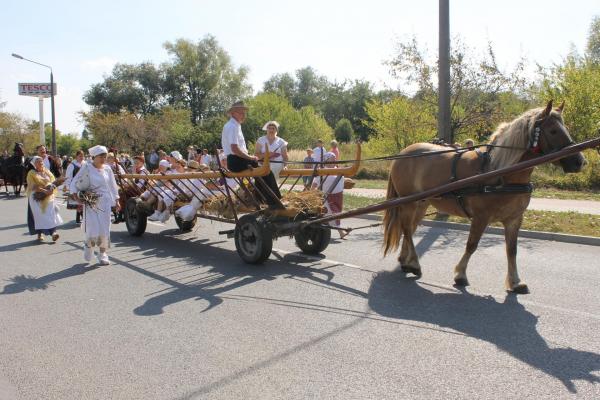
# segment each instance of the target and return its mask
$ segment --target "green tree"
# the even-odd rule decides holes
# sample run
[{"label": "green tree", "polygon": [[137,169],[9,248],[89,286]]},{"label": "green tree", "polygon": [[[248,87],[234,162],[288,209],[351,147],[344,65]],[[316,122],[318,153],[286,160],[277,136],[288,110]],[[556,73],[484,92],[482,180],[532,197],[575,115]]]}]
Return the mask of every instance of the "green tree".
[{"label": "green tree", "polygon": [[345,118],[341,118],[338,122],[335,127],[335,137],[337,141],[344,143],[350,142],[354,134],[354,130],[353,130],[351,122]]},{"label": "green tree", "polygon": [[57,149],[58,154],[61,155],[74,156],[77,150],[81,149],[81,143],[79,139],[76,134],[63,134],[58,136],[56,141]]},{"label": "green tree", "polygon": [[436,135],[437,123],[426,103],[404,97],[399,97],[387,103],[375,100],[367,104],[367,110],[370,120],[365,123],[376,132],[375,136],[369,141],[369,145],[376,154],[396,154],[410,144],[432,140]]},{"label": "green tree", "polygon": [[277,120],[280,124],[279,135],[289,143],[289,148],[301,149],[313,145],[318,138],[329,141],[332,137],[332,130],[324,119],[319,115],[315,111],[312,107],[304,107],[299,110],[294,109],[288,100],[273,93],[262,93],[248,100],[249,109],[248,116],[243,128],[246,137],[249,142],[255,142],[257,138],[263,135],[262,127],[268,120]]},{"label": "green tree", "polygon": [[183,106],[190,110],[190,120],[194,126],[199,124],[208,118],[223,114],[227,107],[235,101],[246,97],[250,94],[251,88],[247,82],[248,69],[244,66],[235,68],[228,53],[219,45],[215,37],[209,35],[196,43],[183,39],[179,39],[172,43],[167,41],[164,46],[171,58],[171,63],[165,65],[166,75],[166,90],[168,94],[170,104],[176,106]]},{"label": "green tree", "polygon": [[551,98],[560,101],[565,101],[565,107],[563,113],[564,120],[574,140],[580,141],[597,136],[600,118],[600,72],[600,64],[594,63],[589,59],[585,59],[575,54],[571,54],[562,65],[555,66],[547,70],[542,71],[542,79],[538,89],[537,96],[539,104]]},{"label": "green tree", "polygon": [[[485,136],[492,132],[498,123],[509,117],[503,110],[503,101],[508,100],[507,94],[514,94],[513,98],[517,100],[523,97],[528,83],[524,77],[525,60],[521,58],[512,71],[506,72],[500,70],[491,43],[488,45],[486,53],[481,57],[474,57],[474,52],[458,39],[454,39],[451,55],[451,130],[453,137],[464,136]],[[387,62],[393,76],[399,79],[409,87],[416,87],[415,99],[427,104],[433,116],[437,116],[437,78],[438,72],[437,61],[430,62],[425,51],[421,48],[414,37],[411,41],[398,43],[397,55]],[[524,105],[519,100],[517,105]]]},{"label": "green tree", "polygon": [[596,63],[600,63],[600,16],[595,16],[591,22],[587,41],[586,54],[592,62]]},{"label": "green tree", "polygon": [[116,64],[110,76],[106,77],[102,83],[94,84],[83,96],[84,101],[93,108],[104,113],[110,112],[115,113],[125,110],[131,113],[142,115],[156,113],[166,103],[164,92],[165,80],[163,68],[158,68],[151,63],[147,62],[138,65]]}]

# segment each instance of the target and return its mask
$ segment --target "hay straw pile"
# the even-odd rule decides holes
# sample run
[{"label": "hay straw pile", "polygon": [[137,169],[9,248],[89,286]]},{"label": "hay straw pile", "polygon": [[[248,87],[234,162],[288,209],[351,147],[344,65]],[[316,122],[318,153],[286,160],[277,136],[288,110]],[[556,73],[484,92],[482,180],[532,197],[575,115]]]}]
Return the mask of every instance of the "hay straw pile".
[{"label": "hay straw pile", "polygon": [[309,190],[300,192],[292,191],[288,192],[283,195],[282,202],[286,207],[287,209],[291,209],[300,212],[307,212],[320,214],[324,203],[322,191],[317,190]]},{"label": "hay straw pile", "polygon": [[[316,214],[321,214],[324,205],[323,192],[316,190],[298,192],[294,191],[285,193],[281,200],[287,210],[294,210],[296,213],[305,212]],[[234,214],[231,205],[226,196],[221,194],[210,198],[203,203],[203,209],[208,213],[230,219],[234,218]],[[246,207],[234,195],[233,200],[236,212],[247,212]],[[252,203],[251,199],[247,199],[248,195],[242,189],[238,188],[238,195]]]}]

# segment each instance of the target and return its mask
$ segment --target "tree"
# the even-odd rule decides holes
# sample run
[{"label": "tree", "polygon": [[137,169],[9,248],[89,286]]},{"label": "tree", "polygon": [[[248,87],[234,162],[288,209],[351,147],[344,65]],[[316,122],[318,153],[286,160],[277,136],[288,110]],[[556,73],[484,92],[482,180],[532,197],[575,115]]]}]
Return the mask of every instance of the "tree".
[{"label": "tree", "polygon": [[579,141],[595,137],[599,128],[598,121],[600,121],[600,110],[598,106],[600,102],[600,64],[594,63],[589,59],[585,59],[575,54],[571,54],[562,64],[542,71],[542,78],[537,93],[538,102],[542,102],[548,99],[554,99],[558,101],[565,101],[565,107],[563,113],[564,120],[574,140]]},{"label": "tree", "polygon": [[0,153],[6,151],[12,155],[12,151],[16,142],[24,143],[26,153],[31,154],[35,152],[35,148],[39,143],[39,130],[34,130],[30,129],[30,122],[20,115],[15,113],[9,113],[0,111]]},{"label": "tree", "polygon": [[367,112],[370,118],[366,123],[376,134],[368,143],[377,154],[396,154],[409,145],[418,142],[428,141],[436,137],[436,121],[426,103],[404,97],[399,97],[389,102],[385,103],[375,100],[367,104]]},{"label": "tree", "polygon": [[346,143],[351,141],[354,134],[354,130],[353,130],[351,122],[345,118],[341,118],[338,122],[335,127],[335,137],[337,141],[341,142]]},{"label": "tree", "polygon": [[600,63],[600,16],[595,16],[592,20],[590,27],[587,41],[586,54],[592,62],[596,63]]},{"label": "tree", "polygon": [[191,131],[192,126],[189,120],[189,111],[174,109],[170,107],[165,107],[158,113],[141,118],[132,113],[124,111],[120,113],[105,113],[97,112],[83,113],[82,116],[90,133],[94,137],[94,142],[119,149],[136,153],[168,144],[171,136],[178,137]]},{"label": "tree", "polygon": [[314,145],[317,139],[330,140],[332,137],[332,130],[324,119],[319,115],[315,111],[312,107],[304,107],[299,110],[294,109],[288,100],[273,93],[262,93],[248,100],[249,109],[248,116],[243,128],[246,138],[249,142],[255,142],[257,138],[263,135],[262,127],[268,120],[277,120],[280,124],[279,135],[289,143],[289,148],[294,149],[302,149]]},{"label": "tree", "polygon": [[[503,110],[502,99],[507,100],[505,94],[516,94],[513,98],[519,100],[519,96],[523,97],[527,83],[524,77],[525,60],[521,59],[510,72],[502,72],[498,66],[491,42],[481,58],[473,57],[473,51],[455,38],[450,58],[451,72],[451,131],[454,138],[460,135],[489,135],[498,123],[510,117]],[[414,37],[411,41],[398,43],[397,55],[386,63],[391,67],[392,76],[398,78],[409,87],[416,87],[414,98],[428,105],[433,115],[437,116],[437,62],[429,62],[425,51],[420,48],[417,41]],[[523,106],[523,101],[517,103]]]},{"label": "tree", "polygon": [[263,92],[276,94],[290,101],[296,96],[296,82],[293,76],[288,73],[284,73],[282,74],[276,74],[267,80],[263,85]]},{"label": "tree", "polygon": [[199,124],[208,118],[223,114],[234,101],[247,97],[250,93],[251,89],[247,81],[248,69],[243,66],[235,68],[228,53],[221,47],[213,36],[208,35],[197,43],[182,39],[178,39],[174,43],[166,42],[164,47],[172,58],[171,63],[163,65],[166,71],[166,90],[168,94],[170,104],[176,106],[183,106],[190,110],[190,120],[193,125]]},{"label": "tree", "polygon": [[158,112],[166,102],[164,92],[165,80],[163,68],[159,68],[148,62],[137,65],[121,64],[116,64],[110,76],[104,78],[104,82],[93,85],[84,95],[83,100],[93,108],[104,113],[117,113],[123,110],[140,115],[145,115]]}]

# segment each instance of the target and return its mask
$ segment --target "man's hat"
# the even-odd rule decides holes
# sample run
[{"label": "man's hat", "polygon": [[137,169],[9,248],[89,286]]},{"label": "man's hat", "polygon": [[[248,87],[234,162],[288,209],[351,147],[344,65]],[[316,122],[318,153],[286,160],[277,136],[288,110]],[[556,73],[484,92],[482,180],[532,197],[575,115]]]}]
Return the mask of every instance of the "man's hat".
[{"label": "man's hat", "polygon": [[245,104],[243,101],[238,101],[232,104],[232,105],[227,112],[227,113],[231,113],[232,111],[239,110],[245,110],[247,111],[249,109]]}]

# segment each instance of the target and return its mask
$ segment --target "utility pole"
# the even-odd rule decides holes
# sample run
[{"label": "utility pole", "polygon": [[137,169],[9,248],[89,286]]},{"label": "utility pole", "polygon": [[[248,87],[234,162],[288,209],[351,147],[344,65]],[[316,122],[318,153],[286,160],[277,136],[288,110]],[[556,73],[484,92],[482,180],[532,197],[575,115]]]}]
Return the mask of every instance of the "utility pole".
[{"label": "utility pole", "polygon": [[450,97],[451,93],[450,82],[450,41],[449,6],[449,0],[439,0],[439,53],[438,76],[438,137],[448,143],[453,144],[454,140],[450,126],[451,116]]}]

